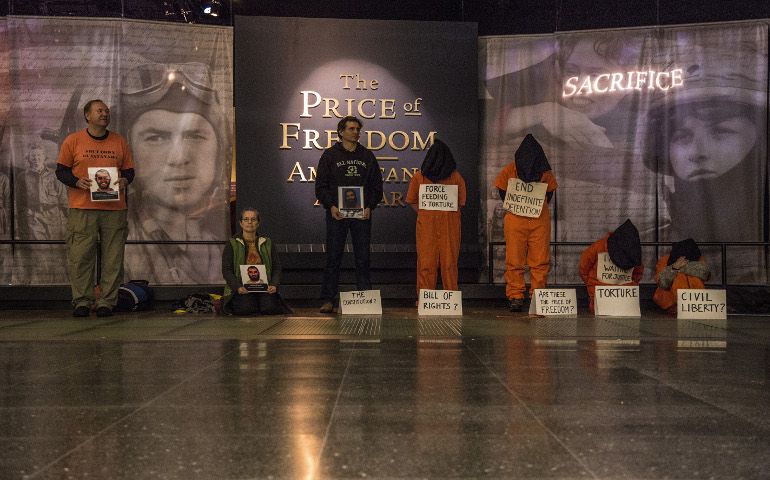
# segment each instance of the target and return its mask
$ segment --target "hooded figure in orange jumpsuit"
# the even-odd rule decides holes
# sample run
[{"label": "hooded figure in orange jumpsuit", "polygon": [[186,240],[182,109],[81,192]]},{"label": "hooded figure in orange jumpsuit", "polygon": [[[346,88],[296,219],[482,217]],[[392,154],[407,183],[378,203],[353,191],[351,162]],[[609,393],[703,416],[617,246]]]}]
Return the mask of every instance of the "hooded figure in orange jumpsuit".
[{"label": "hooded figure in orange jumpsuit", "polygon": [[[421,289],[435,289],[439,267],[440,271],[444,290],[458,290],[458,262],[461,234],[460,207],[464,206],[466,199],[466,189],[464,180],[456,169],[456,163],[448,146],[437,138],[429,149],[419,172],[415,173],[411,180],[406,199],[417,213],[416,232],[417,266],[417,295]],[[457,211],[444,211],[423,209],[419,207],[419,189],[422,184],[458,185]]]},{"label": "hooded figure in orange jumpsuit", "polygon": [[539,218],[531,218],[506,212],[504,220],[504,233],[506,244],[506,295],[509,300],[510,311],[522,311],[524,307],[524,299],[526,291],[524,272],[525,263],[529,265],[530,287],[529,296],[531,297],[535,289],[546,287],[547,275],[550,265],[550,248],[551,224],[548,206],[551,201],[553,192],[558,186],[542,147],[531,134],[527,134],[515,154],[515,161],[504,167],[493,184],[498,188],[502,200],[505,201],[508,182],[511,178],[517,178],[527,183],[538,182],[547,184],[546,199]]},{"label": "hooded figure in orange jumpsuit", "polygon": [[616,286],[599,281],[597,277],[598,255],[608,251],[611,262],[624,271],[633,268],[632,275],[632,281],[621,285],[638,285],[644,271],[641,256],[641,243],[638,230],[628,218],[624,223],[613,232],[609,232],[605,238],[596,241],[584,251],[581,257],[579,268],[580,275],[586,285],[590,299],[590,311],[594,313],[594,295],[596,286]]},{"label": "hooded figure in orange jumpsuit", "polygon": [[704,282],[708,281],[711,276],[710,267],[705,261],[696,242],[691,238],[675,243],[672,247],[670,254],[663,257],[657,262],[655,280],[658,286],[653,298],[656,304],[669,313],[677,314],[677,292],[679,288],[692,289],[701,289],[705,288]]}]

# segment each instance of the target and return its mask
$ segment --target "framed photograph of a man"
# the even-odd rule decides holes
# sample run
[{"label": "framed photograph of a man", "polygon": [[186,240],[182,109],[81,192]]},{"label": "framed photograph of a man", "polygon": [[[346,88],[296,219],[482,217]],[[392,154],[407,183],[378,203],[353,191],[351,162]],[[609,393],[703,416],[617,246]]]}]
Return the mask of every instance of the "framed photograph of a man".
[{"label": "framed photograph of a man", "polygon": [[92,201],[118,201],[120,198],[120,192],[118,184],[119,175],[116,167],[89,167],[88,174],[91,181],[90,189]]},{"label": "framed photograph of a man", "polygon": [[338,202],[340,215],[345,218],[363,218],[364,212],[364,194],[362,186],[338,186]]},{"label": "framed photograph of a man", "polygon": [[240,268],[241,278],[243,282],[243,286],[250,292],[262,292],[266,291],[269,285],[268,285],[266,269],[265,265],[241,265]]}]

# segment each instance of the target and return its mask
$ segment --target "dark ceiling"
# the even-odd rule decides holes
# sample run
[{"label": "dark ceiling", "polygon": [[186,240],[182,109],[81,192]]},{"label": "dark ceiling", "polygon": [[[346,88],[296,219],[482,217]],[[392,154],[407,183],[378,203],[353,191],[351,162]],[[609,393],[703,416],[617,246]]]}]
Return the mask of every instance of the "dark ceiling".
[{"label": "dark ceiling", "polygon": [[[262,16],[474,22],[478,23],[479,35],[529,34],[592,29],[697,23],[770,18],[770,0],[760,0],[525,0],[425,0],[421,2],[402,0],[360,0],[356,1],[282,0],[0,0],[0,7],[10,15],[105,17],[121,17],[139,19],[226,25],[232,25],[238,16]],[[220,15],[215,17],[203,13],[204,4],[213,2],[220,3]]]}]

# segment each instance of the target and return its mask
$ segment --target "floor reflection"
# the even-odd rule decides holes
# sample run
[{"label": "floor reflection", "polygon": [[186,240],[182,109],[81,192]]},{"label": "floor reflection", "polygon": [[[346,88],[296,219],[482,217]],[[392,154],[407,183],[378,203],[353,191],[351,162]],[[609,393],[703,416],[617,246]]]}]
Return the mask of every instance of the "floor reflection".
[{"label": "floor reflection", "polygon": [[677,321],[671,317],[611,318],[539,318],[495,312],[467,312],[463,318],[421,318],[406,310],[378,318],[300,317],[241,319],[140,316],[78,323],[63,315],[40,319],[0,318],[0,479],[102,478],[106,479],[401,478],[765,478],[770,470],[770,319],[730,317],[725,321]]}]

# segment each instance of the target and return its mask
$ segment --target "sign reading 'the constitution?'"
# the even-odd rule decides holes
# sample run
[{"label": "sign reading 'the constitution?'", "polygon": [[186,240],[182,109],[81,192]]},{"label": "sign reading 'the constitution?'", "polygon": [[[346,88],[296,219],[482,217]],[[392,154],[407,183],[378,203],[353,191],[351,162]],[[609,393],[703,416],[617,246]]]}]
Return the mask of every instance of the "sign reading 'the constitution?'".
[{"label": "sign reading 'the constitution?'", "polygon": [[382,309],[380,290],[367,290],[363,291],[358,291],[340,292],[340,310],[341,314],[346,315],[352,314],[357,315],[367,315],[365,314],[382,315]]}]

